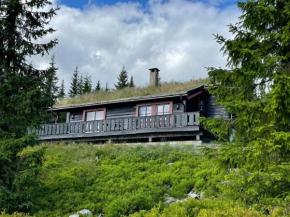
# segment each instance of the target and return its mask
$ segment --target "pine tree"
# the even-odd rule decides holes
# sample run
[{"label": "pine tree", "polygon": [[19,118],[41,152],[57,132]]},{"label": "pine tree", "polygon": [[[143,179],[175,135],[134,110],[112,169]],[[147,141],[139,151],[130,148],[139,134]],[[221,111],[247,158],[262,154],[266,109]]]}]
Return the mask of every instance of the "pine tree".
[{"label": "pine tree", "polygon": [[101,91],[101,85],[100,80],[98,80],[95,90],[97,92]]},{"label": "pine tree", "polygon": [[79,94],[79,76],[78,67],[76,67],[74,71],[71,83],[71,88],[70,86],[69,95],[70,97],[74,97]]},{"label": "pine tree", "polygon": [[58,92],[59,87],[57,86],[58,78],[56,74],[58,69],[56,66],[55,60],[55,56],[53,54],[51,58],[50,66],[48,69],[48,74],[45,79],[45,94],[47,98],[48,101],[51,102],[50,108],[51,107],[55,104],[57,98]]},{"label": "pine tree", "polygon": [[83,90],[82,92],[85,93],[90,93],[92,90],[92,84],[91,77],[87,75],[84,77],[84,81]]},{"label": "pine tree", "polygon": [[108,83],[106,83],[105,92],[109,92],[110,90],[108,86]]},{"label": "pine tree", "polygon": [[15,211],[27,211],[31,206],[32,197],[36,194],[32,190],[32,186],[36,185],[36,177],[39,171],[38,167],[42,164],[44,155],[44,149],[36,151],[22,152],[28,147],[32,147],[38,144],[38,139],[34,134],[26,135],[27,127],[39,126],[47,110],[53,103],[53,97],[48,98],[46,94],[47,82],[51,73],[49,69],[40,71],[27,62],[28,57],[48,53],[58,43],[57,39],[44,43],[37,44],[38,40],[44,36],[53,33],[54,29],[50,27],[46,28],[52,17],[56,14],[57,8],[42,12],[42,8],[52,4],[46,0],[33,1],[3,0],[0,5],[0,97],[0,185],[0,212],[11,213]]},{"label": "pine tree", "polygon": [[66,93],[65,95],[65,89],[64,80],[63,78],[61,85],[59,89],[58,98],[65,98]]},{"label": "pine tree", "polygon": [[264,197],[283,198],[288,195],[284,192],[290,192],[290,175],[289,170],[290,156],[289,146],[290,142],[290,59],[289,53],[290,49],[289,24],[290,16],[290,2],[286,0],[273,1],[269,0],[259,0],[254,1],[238,2],[238,6],[242,12],[239,23],[229,26],[230,32],[234,34],[234,38],[227,39],[220,35],[216,35],[217,42],[223,45],[222,50],[228,57],[228,69],[221,69],[209,68],[209,75],[213,85],[210,92],[216,96],[217,102],[226,107],[227,111],[236,118],[205,119],[203,124],[215,134],[222,144],[217,153],[213,154],[224,169],[239,168],[239,175],[235,170],[233,176],[240,175],[241,181],[227,185],[231,188],[230,192],[250,203],[259,200],[260,194]]},{"label": "pine tree", "polygon": [[115,88],[118,90],[125,88],[129,86],[128,79],[127,71],[126,70],[124,66],[123,67],[123,68],[118,77],[118,81],[116,85],[115,83]]},{"label": "pine tree", "polygon": [[78,86],[78,95],[79,95],[83,94],[84,84],[84,78],[82,74],[81,75],[79,78],[77,86]]},{"label": "pine tree", "polygon": [[129,83],[129,87],[132,87],[130,88],[135,87],[134,80],[133,81],[133,77],[132,75]]}]

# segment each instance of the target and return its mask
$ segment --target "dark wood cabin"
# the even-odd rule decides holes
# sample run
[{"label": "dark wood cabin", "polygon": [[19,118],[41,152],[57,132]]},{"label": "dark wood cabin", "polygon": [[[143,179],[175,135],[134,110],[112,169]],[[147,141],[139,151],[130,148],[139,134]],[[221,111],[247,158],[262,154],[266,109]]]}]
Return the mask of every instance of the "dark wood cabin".
[{"label": "dark wood cabin", "polygon": [[52,111],[56,116],[62,113],[66,113],[66,123],[45,124],[41,126],[40,130],[33,130],[38,133],[40,140],[47,141],[106,141],[110,140],[115,141],[155,141],[186,140],[200,140],[204,135],[204,131],[199,121],[199,116],[212,117],[225,117],[227,114],[224,108],[215,104],[214,97],[207,92],[205,86],[203,85],[184,92],[169,94],[145,96],[88,103],[63,106],[53,108]]}]

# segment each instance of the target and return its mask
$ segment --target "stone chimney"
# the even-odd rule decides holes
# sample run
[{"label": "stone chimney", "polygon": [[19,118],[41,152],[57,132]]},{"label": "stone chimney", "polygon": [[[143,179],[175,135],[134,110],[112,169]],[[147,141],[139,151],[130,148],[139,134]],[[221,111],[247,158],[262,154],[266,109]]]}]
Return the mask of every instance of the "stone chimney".
[{"label": "stone chimney", "polygon": [[159,71],[161,71],[157,68],[151,68],[153,69],[149,69],[150,73],[150,85],[154,87],[157,87],[159,84],[158,77],[159,79]]}]

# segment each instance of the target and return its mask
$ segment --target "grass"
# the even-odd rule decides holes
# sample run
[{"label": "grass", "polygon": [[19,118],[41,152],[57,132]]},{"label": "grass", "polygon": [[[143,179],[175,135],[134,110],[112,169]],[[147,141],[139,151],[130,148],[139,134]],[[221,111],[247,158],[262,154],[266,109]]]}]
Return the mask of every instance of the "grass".
[{"label": "grass", "polygon": [[192,80],[183,83],[179,82],[173,82],[163,83],[159,86],[155,88],[151,86],[141,87],[130,88],[126,88],[122,90],[112,90],[108,92],[103,91],[80,95],[72,98],[66,98],[59,101],[54,107],[74,104],[78,104],[91,102],[102,101],[125,98],[136,97],[146,96],[151,95],[166,94],[182,92],[187,91],[195,87],[203,85],[209,84],[209,79],[207,78],[205,79]]}]

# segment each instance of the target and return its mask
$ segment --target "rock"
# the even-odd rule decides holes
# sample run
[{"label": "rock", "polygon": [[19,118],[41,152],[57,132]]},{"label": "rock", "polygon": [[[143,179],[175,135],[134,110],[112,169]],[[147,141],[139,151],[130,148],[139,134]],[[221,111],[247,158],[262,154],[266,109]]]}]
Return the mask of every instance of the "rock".
[{"label": "rock", "polygon": [[170,204],[177,201],[175,198],[171,197],[170,197],[166,199],[165,202],[166,204]]},{"label": "rock", "polygon": [[202,199],[204,198],[204,192],[201,192],[199,198]]},{"label": "rock", "polygon": [[193,191],[190,192],[186,195],[191,198],[199,199],[201,197]]},{"label": "rock", "polygon": [[90,211],[87,209],[83,209],[83,210],[76,212],[79,214],[85,215],[87,217],[92,217],[93,216],[91,211]]},{"label": "rock", "polygon": [[73,214],[73,215],[68,216],[70,217],[79,217],[79,215],[77,214]]},{"label": "rock", "polygon": [[99,160],[99,156],[96,156],[95,159],[97,162]]},{"label": "rock", "polygon": [[166,165],[170,166],[174,163],[171,162]]}]

